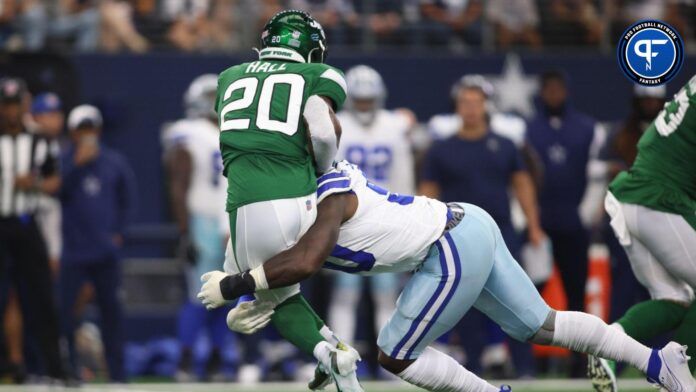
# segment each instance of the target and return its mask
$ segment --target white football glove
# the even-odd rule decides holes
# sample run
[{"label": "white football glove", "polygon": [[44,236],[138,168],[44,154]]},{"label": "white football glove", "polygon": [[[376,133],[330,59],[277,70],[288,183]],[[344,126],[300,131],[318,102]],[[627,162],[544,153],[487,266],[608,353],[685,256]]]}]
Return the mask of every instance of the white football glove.
[{"label": "white football glove", "polygon": [[253,301],[243,302],[231,310],[227,315],[227,324],[229,329],[233,331],[245,334],[252,334],[263,328],[270,323],[271,317],[274,313],[272,302],[255,300]]},{"label": "white football glove", "polygon": [[214,309],[222,306],[230,302],[223,298],[220,288],[220,281],[229,275],[221,271],[211,271],[201,275],[201,281],[203,284],[200,291],[197,295],[197,297],[208,310]]}]

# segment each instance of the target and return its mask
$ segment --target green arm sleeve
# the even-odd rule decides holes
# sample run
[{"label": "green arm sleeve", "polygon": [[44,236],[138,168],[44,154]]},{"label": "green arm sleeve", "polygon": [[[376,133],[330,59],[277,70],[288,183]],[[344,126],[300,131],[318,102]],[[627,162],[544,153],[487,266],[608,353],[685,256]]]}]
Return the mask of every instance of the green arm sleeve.
[{"label": "green arm sleeve", "polygon": [[313,355],[314,347],[320,342],[325,340],[319,332],[324,325],[324,323],[314,311],[301,294],[297,294],[277,306],[271,320],[273,324],[282,336],[301,350],[309,355]]}]

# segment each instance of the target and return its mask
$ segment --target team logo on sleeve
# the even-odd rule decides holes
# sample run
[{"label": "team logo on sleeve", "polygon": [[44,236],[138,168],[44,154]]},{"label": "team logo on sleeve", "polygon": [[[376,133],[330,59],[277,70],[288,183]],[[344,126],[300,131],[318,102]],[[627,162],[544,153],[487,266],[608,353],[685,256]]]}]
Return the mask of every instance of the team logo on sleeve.
[{"label": "team logo on sleeve", "polygon": [[623,71],[629,79],[639,84],[652,86],[666,83],[678,73],[684,61],[684,49],[683,42],[677,31],[668,24],[655,20],[646,20],[635,23],[624,32],[617,46],[618,61]]}]

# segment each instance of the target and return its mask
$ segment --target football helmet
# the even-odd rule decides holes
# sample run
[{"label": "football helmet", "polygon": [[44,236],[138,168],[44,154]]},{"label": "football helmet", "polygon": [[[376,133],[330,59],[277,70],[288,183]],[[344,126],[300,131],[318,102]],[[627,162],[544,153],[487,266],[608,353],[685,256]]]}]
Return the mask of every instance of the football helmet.
[{"label": "football helmet", "polygon": [[261,49],[259,53],[259,59],[278,59],[298,62],[317,63],[324,63],[327,52],[327,43],[325,34],[321,25],[306,12],[298,10],[286,10],[274,15],[264,27],[261,37]]},{"label": "football helmet", "polygon": [[348,87],[348,94],[346,102],[346,108],[351,111],[358,121],[364,125],[370,124],[374,119],[378,111],[384,107],[384,103],[386,99],[386,89],[382,78],[376,70],[366,65],[358,65],[348,70],[346,74],[346,83]]},{"label": "football helmet", "polygon": [[187,118],[198,118],[202,117],[209,118],[215,118],[215,104],[217,89],[217,75],[213,74],[204,74],[197,77],[192,81],[184,95],[184,106]]}]

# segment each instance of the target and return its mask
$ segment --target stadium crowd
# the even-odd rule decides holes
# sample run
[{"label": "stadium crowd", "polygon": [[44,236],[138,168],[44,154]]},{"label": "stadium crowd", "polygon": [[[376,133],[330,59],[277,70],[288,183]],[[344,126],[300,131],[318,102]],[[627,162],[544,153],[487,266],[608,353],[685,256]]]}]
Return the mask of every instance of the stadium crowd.
[{"label": "stadium crowd", "polygon": [[694,35],[693,25],[687,22],[696,18],[696,5],[690,0],[522,0],[518,1],[492,0],[261,0],[1,0],[0,5],[0,47],[9,50],[39,51],[49,49],[59,50],[71,48],[78,51],[127,51],[141,53],[151,50],[176,50],[190,52],[235,51],[253,46],[256,41],[256,33],[269,17],[282,9],[293,8],[308,10],[320,21],[336,46],[358,46],[368,49],[383,49],[388,46],[409,47],[416,43],[417,48],[486,49],[561,47],[609,48],[630,21],[645,19],[660,19],[674,26],[689,43]]}]

